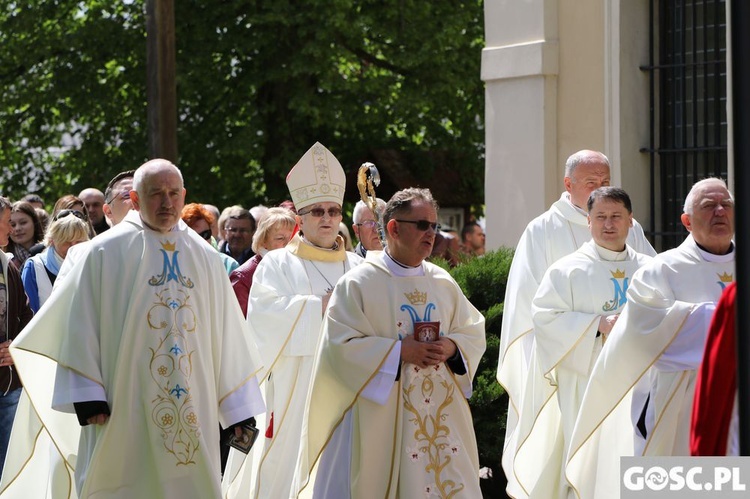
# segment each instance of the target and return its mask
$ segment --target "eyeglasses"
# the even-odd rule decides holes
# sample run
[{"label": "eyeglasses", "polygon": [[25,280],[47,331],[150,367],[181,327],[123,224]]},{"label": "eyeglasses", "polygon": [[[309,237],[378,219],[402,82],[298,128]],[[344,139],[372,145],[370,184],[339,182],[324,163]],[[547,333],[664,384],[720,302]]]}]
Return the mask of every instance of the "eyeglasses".
[{"label": "eyeglasses", "polygon": [[111,204],[114,200],[118,198],[124,201],[126,201],[130,199],[130,191],[122,191],[124,192],[117,194],[116,192],[109,201],[105,199],[105,203],[107,204]]},{"label": "eyeglasses", "polygon": [[442,226],[438,223],[434,223],[427,220],[419,220],[415,221],[413,220],[409,220],[393,219],[397,222],[414,224],[419,231],[426,231],[431,228],[433,231],[437,232]]},{"label": "eyeglasses", "polygon": [[209,229],[207,229],[203,231],[198,233],[200,237],[207,241],[211,239],[212,235],[212,231]]},{"label": "eyeglasses", "polygon": [[60,211],[54,216],[53,221],[56,221],[65,218],[70,215],[72,215],[80,219],[85,221],[86,219],[85,215],[81,211],[69,209],[65,209]]},{"label": "eyeglasses", "polygon": [[377,227],[378,223],[376,221],[372,220],[368,220],[360,223],[354,224],[358,226],[363,226],[369,229],[373,229]]},{"label": "eyeglasses", "polygon": [[[326,210],[322,208],[313,208],[305,212],[298,212],[298,215],[303,216],[309,214],[316,218],[321,218],[326,214]],[[342,216],[342,212],[341,208],[328,208],[327,212],[330,218],[334,218]]]}]

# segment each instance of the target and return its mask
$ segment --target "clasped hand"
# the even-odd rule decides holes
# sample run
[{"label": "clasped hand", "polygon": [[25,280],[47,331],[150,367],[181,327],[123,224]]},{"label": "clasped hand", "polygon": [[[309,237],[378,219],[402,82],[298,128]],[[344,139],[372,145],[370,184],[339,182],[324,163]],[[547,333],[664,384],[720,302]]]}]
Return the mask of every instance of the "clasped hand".
[{"label": "clasped hand", "polygon": [[415,339],[412,334],[402,340],[401,349],[401,360],[418,366],[424,368],[442,363],[455,355],[457,348],[454,342],[446,337],[442,337],[438,340],[433,342],[420,342]]}]

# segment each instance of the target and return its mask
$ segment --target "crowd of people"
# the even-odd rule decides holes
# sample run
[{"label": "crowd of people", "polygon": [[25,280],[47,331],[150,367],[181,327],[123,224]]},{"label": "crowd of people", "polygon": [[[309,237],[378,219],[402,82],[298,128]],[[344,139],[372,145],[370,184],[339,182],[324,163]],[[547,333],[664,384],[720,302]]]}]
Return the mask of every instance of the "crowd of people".
[{"label": "crowd of people", "polygon": [[[389,201],[377,200],[376,213],[360,201],[355,207],[351,228],[357,240],[352,246],[342,210],[346,175],[335,156],[317,143],[294,165],[287,178],[290,200],[272,208],[231,206],[221,211],[209,204],[185,203],[186,190],[178,167],[160,158],[115,175],[103,191],[92,187],[58,199],[48,216],[40,196],[30,195],[14,203],[0,197],[3,324],[0,367],[7,389],[0,396],[0,450],[3,464],[0,497],[342,497],[440,495],[479,496],[479,460],[468,404],[474,375],[485,348],[484,319],[445,270],[428,262],[439,230],[436,203],[428,189],[402,189]],[[466,257],[483,255],[483,229],[472,223]],[[434,342],[419,342],[414,334],[422,325],[431,328]],[[236,442],[250,441],[253,428],[261,434],[249,452]],[[377,441],[378,453],[367,450]]]},{"label": "crowd of people", "polygon": [[[185,203],[186,191],[180,169],[160,158],[114,176],[103,192],[93,187],[58,199],[48,216],[41,198],[32,194],[14,203],[0,196],[0,313],[0,454],[2,497],[107,497],[346,498],[481,497],[477,444],[468,403],[475,375],[486,346],[484,320],[447,271],[428,260],[439,256],[451,265],[485,254],[484,227],[472,220],[459,231],[439,227],[437,203],[428,189],[405,188],[389,198],[357,202],[352,213],[353,244],[342,212],[347,175],[333,154],[318,142],[303,155],[286,177],[290,200],[270,208]],[[712,178],[695,183],[685,201],[682,222],[690,234],[680,247],[657,255],[634,216],[631,199],[623,189],[610,186],[609,159],[597,151],[582,150],[567,159],[562,197],[528,225],[518,244],[508,277],[497,377],[509,395],[503,465],[511,498],[617,498],[620,456],[685,455],[709,448],[736,455],[738,426],[732,380],[720,399],[728,414],[718,431],[710,432],[709,371],[699,375],[707,331],[717,302],[734,277],[734,201],[723,180]],[[707,368],[722,369],[733,335],[723,318]]]}]

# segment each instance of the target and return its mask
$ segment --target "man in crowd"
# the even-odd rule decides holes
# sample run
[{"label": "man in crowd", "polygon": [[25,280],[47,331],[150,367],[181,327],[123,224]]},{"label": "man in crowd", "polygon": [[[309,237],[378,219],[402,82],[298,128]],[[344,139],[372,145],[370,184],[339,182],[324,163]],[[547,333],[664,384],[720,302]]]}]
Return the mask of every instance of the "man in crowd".
[{"label": "man in crowd", "polygon": [[481,226],[475,222],[469,222],[463,227],[461,232],[462,250],[466,255],[473,256],[482,256],[485,252],[485,233]]},{"label": "man in crowd", "polygon": [[20,200],[27,202],[36,208],[43,210],[45,209],[44,202],[42,198],[37,194],[27,194]]},{"label": "man in crowd", "polygon": [[105,218],[103,207],[105,200],[105,195],[99,190],[95,188],[86,188],[80,192],[78,196],[84,203],[88,212],[89,219],[97,235],[107,230],[109,226]]},{"label": "man in crowd", "polygon": [[253,235],[256,229],[256,222],[251,213],[247,210],[238,206],[234,206],[226,210],[226,222],[224,226],[224,240],[219,246],[219,251],[228,255],[235,259],[240,266],[254,255],[251,247]]},{"label": "man in crowd", "polygon": [[734,201],[723,180],[710,178],[695,183],[686,198],[681,221],[690,234],[679,247],[660,254],[636,273],[627,292],[627,303],[612,331],[592,372],[572,438],[566,472],[569,481],[581,497],[612,497],[619,488],[619,457],[623,455],[666,456],[689,456],[689,429],[697,369],[702,359],[707,331],[716,304],[724,288],[734,279]]},{"label": "man in crowd", "polygon": [[[549,210],[529,223],[519,241],[509,273],[505,299],[497,378],[509,394],[509,402],[503,458],[503,468],[508,478],[508,493],[515,497],[525,497],[527,493],[518,484],[513,471],[513,463],[517,437],[516,430],[533,340],[533,325],[531,311],[532,301],[544,274],[552,263],[576,250],[591,238],[585,208],[590,193],[597,188],[610,185],[610,170],[608,158],[598,151],[582,150],[570,156],[566,162],[564,182],[565,191]],[[641,227],[635,219],[626,243],[637,252],[654,256],[654,251],[644,235]]]},{"label": "man in crowd", "polygon": [[[352,216],[352,228],[357,239],[358,243],[354,250],[355,253],[364,258],[369,250],[374,250],[379,251],[383,249],[378,233],[378,226],[377,217],[367,205],[361,200],[355,204]],[[380,210],[384,210],[386,205],[385,201],[379,198],[376,198],[377,205]]]},{"label": "man in crowd", "polygon": [[387,204],[384,216],[387,232],[387,250],[369,253],[366,262],[345,275],[336,286],[327,315],[320,355],[310,397],[308,445],[301,454],[297,488],[305,487],[307,475],[321,455],[314,482],[314,497],[480,497],[478,455],[470,411],[466,400],[472,394],[472,380],[485,347],[484,319],[446,271],[428,262],[437,229],[437,205],[429,190],[410,188],[397,192]]},{"label": "man in crowd", "polygon": [[[119,228],[92,240],[60,286],[10,349],[22,373],[36,373],[29,389],[31,401],[42,403],[52,381],[35,369],[50,359],[58,363],[52,399],[45,402],[60,411],[75,413],[82,428],[77,458],[76,475],[79,497],[218,497],[220,493],[219,425],[236,428],[264,410],[255,374],[260,364],[218,255],[179,219],[185,196],[181,172],[166,159],[148,161],[135,172],[130,197],[135,210],[128,213]],[[45,422],[51,434],[67,430]]]},{"label": "man in crowd", "polygon": [[[320,143],[315,143],[288,173],[286,181],[297,212],[296,219],[300,230],[284,248],[267,253],[259,263],[253,278],[248,307],[248,321],[251,327],[252,338],[258,346],[264,368],[261,372],[269,418],[260,429],[266,435],[251,463],[247,462],[230,487],[231,497],[288,498],[293,474],[279,471],[294,467],[303,435],[303,419],[323,317],[336,282],[349,270],[363,261],[360,257],[345,250],[343,238],[338,234],[346,178],[342,167],[333,154]],[[235,476],[235,451],[227,464],[228,476]]]},{"label": "man in crowd", "polygon": [[[16,410],[22,390],[21,381],[14,367],[14,362],[9,352],[9,347],[12,342],[31,319],[33,314],[25,294],[19,271],[10,262],[9,256],[4,252],[0,250],[0,265],[2,266],[0,276],[0,385],[3,389],[0,393],[0,475],[2,472]],[[0,197],[0,247],[7,246],[11,230],[10,221],[12,205],[6,197]]]},{"label": "man in crowd", "polygon": [[590,373],[606,339],[625,304],[628,284],[637,269],[651,260],[650,256],[637,253],[625,243],[633,223],[631,200],[624,190],[614,187],[601,187],[591,193],[587,205],[592,239],[576,251],[552,264],[545,274],[533,301],[532,311],[535,339],[519,423],[519,446],[516,451],[515,468],[519,482],[532,498],[568,498],[568,487],[563,475],[567,449]]},{"label": "man in crowd", "polygon": [[110,225],[114,226],[121,222],[133,207],[130,197],[135,170],[129,170],[118,173],[111,179],[106,188],[104,196],[104,203],[102,210]]}]

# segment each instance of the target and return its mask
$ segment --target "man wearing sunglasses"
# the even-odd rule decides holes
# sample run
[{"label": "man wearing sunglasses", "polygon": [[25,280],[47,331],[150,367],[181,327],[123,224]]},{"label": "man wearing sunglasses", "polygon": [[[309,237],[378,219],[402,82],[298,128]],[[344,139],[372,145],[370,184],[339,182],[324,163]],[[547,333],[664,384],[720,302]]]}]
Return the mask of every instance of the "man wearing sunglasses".
[{"label": "man wearing sunglasses", "polygon": [[[410,188],[398,192],[388,201],[384,214],[387,242],[385,251],[368,253],[366,261],[341,278],[330,301],[312,387],[306,447],[301,450],[296,492],[307,486],[314,488],[314,497],[396,497],[423,497],[427,495],[480,498],[478,450],[467,399],[472,393],[472,380],[485,347],[484,317],[469,302],[449,273],[425,260],[430,256],[438,227],[437,206],[429,190]],[[308,475],[318,465],[314,486],[308,484]]]},{"label": "man wearing sunglasses", "polygon": [[257,266],[250,291],[247,317],[253,338],[260,352],[263,368],[259,374],[266,397],[268,419],[257,422],[266,437],[251,460],[256,469],[249,472],[233,473],[236,461],[248,463],[237,451],[231,451],[225,475],[241,477],[231,487],[238,492],[235,497],[280,498],[289,496],[293,475],[285,471],[295,464],[303,434],[303,420],[322,321],[332,290],[342,275],[362,261],[360,257],[345,250],[343,238],[338,234],[346,178],[342,167],[333,154],[319,142],[312,146],[289,172],[286,181],[297,212],[296,220],[300,230],[285,247],[267,252]]},{"label": "man wearing sunglasses", "polygon": [[[136,170],[130,195],[134,208],[117,228],[93,239],[76,264],[17,341],[18,349],[10,349],[26,381],[30,398],[64,457],[76,454],[70,438],[71,427],[82,426],[75,469],[78,496],[161,497],[203,498],[220,496],[220,461],[219,426],[238,428],[265,409],[255,375],[258,366],[257,353],[217,252],[179,219],[186,195],[180,170],[166,159],[150,160]],[[57,412],[53,418],[48,412],[50,405]]]},{"label": "man wearing sunglasses", "polygon": [[[353,251],[365,259],[368,250],[374,250],[379,251],[383,249],[378,233],[377,216],[372,211],[364,202],[360,200],[355,205],[352,216],[353,221],[352,228],[359,242]],[[384,200],[377,198],[376,202],[379,209],[384,211],[386,204]]]}]

